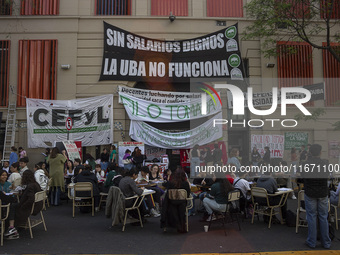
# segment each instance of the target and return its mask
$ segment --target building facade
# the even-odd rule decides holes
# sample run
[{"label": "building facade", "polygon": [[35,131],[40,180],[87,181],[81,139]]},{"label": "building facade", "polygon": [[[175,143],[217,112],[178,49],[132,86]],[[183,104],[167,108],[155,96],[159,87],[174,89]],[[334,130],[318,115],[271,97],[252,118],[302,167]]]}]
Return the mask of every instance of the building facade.
[{"label": "building facade", "polygon": [[[240,47],[250,85],[255,92],[269,92],[274,87],[297,86],[323,82],[325,78],[339,78],[340,65],[324,52],[320,50],[312,50],[311,46],[304,43],[291,42],[301,52],[292,56],[285,56],[265,58],[261,46],[262,39],[242,40],[242,34],[246,26],[251,23],[243,7],[249,0],[37,0],[14,0],[10,6],[7,1],[2,1],[0,20],[1,79],[0,84],[1,99],[0,112],[2,112],[1,135],[3,140],[9,102],[16,102],[16,125],[15,146],[27,147],[27,138],[25,97],[47,99],[69,100],[107,94],[114,94],[114,121],[122,124],[125,140],[129,140],[129,119],[123,106],[118,103],[117,85],[134,87],[137,83],[125,81],[99,81],[103,55],[103,21],[139,35],[159,40],[178,40],[194,38],[216,31],[224,27],[238,23],[240,34]],[[340,97],[339,81],[327,82],[325,100],[319,100],[307,106],[309,109],[322,108],[327,112],[316,121],[299,121],[299,125],[291,130],[278,125],[274,130],[269,126],[258,128],[224,127],[224,139],[228,144],[228,148],[237,147],[241,150],[243,157],[249,157],[251,134],[282,134],[288,131],[308,133],[308,143],[320,143],[323,147],[323,156],[333,163],[339,160],[331,155],[331,149],[337,156],[339,148],[330,148],[330,141],[340,142],[340,131],[334,131],[332,124],[339,120],[339,106],[333,105]],[[280,84],[277,78],[293,79],[302,78],[304,83]],[[122,141],[122,131],[114,128],[113,133],[115,142]],[[292,106],[288,111],[286,118],[292,119],[299,111]],[[41,149],[26,149],[38,161]],[[270,117],[274,119],[283,119],[278,110]],[[165,85],[155,86],[151,89],[168,90]],[[283,158],[290,162],[290,153],[286,150]],[[265,119],[265,117],[249,115],[248,119]],[[88,152],[95,153],[95,148],[87,148]],[[321,34],[318,40],[323,41],[325,36]],[[172,14],[176,17],[173,21],[168,17]],[[286,47],[278,42],[278,48]],[[225,113],[225,118],[231,117]],[[227,100],[224,92],[223,99]],[[96,153],[102,149],[98,147]],[[336,29],[340,30],[339,24]]]}]

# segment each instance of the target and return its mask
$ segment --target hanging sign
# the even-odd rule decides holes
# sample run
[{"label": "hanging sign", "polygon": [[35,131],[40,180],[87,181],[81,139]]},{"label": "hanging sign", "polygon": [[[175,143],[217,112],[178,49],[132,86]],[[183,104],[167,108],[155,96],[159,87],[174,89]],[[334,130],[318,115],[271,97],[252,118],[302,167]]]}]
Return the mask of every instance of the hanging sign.
[{"label": "hanging sign", "polygon": [[100,80],[148,81],[149,82],[187,82],[192,78],[229,78],[232,80],[243,80],[244,74],[242,60],[239,48],[238,35],[238,28],[237,24],[207,35],[191,39],[176,41],[164,41],[143,37],[104,22],[104,50]]},{"label": "hanging sign", "polygon": [[[63,141],[67,140],[67,132],[70,136],[70,139],[74,140],[81,141],[83,146],[91,146],[109,144],[113,143],[113,95],[106,95],[102,96],[70,100],[58,100],[26,99],[27,109],[27,118],[28,148],[48,147],[55,141]],[[68,131],[65,124],[67,118],[72,118],[72,128]]]},{"label": "hanging sign", "polygon": [[222,137],[222,125],[216,125],[216,127],[213,126],[214,119],[222,119],[222,113],[220,112],[210,119],[196,128],[183,132],[177,132],[175,133],[163,131],[155,128],[149,125],[144,122],[132,120],[130,126],[130,130],[129,134],[131,138],[137,141],[143,142],[151,146],[164,148],[167,149],[177,149],[192,148],[195,144],[202,145],[207,144],[218,139]]},{"label": "hanging sign", "polygon": [[218,100],[216,95],[213,96],[214,98],[209,97],[207,101],[207,114],[202,116],[201,112],[202,106],[201,99],[192,99],[191,101],[184,103],[156,103],[133,97],[124,93],[119,93],[119,99],[123,102],[125,109],[128,114],[130,119],[133,120],[162,123],[167,122],[177,122],[191,120],[200,118],[212,115],[217,113],[221,111],[222,107],[220,103],[215,103],[219,101]]},{"label": "hanging sign", "polygon": [[284,149],[287,150],[294,148],[298,149],[303,145],[307,146],[308,142],[308,133],[304,132],[285,132],[284,139]]}]

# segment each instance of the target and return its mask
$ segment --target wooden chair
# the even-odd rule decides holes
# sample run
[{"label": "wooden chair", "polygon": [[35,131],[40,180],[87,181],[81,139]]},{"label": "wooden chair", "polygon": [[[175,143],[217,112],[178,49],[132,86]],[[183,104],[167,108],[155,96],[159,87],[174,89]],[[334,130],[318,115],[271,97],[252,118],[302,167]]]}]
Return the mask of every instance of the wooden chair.
[{"label": "wooden chair", "polygon": [[[252,223],[251,221],[252,225],[254,221],[254,217],[256,213],[259,214],[270,216],[268,228],[272,227],[271,226],[272,216],[278,214],[280,214],[281,224],[283,224],[282,217],[281,208],[285,201],[284,197],[288,198],[287,197],[282,195],[280,201],[277,205],[271,205],[269,201],[270,197],[276,196],[273,194],[268,194],[266,189],[258,187],[252,187],[251,189],[251,193],[252,201],[254,206],[252,218]],[[261,198],[265,200],[265,204],[261,204],[261,206],[256,200],[256,198]],[[276,208],[280,209],[278,210],[279,212],[275,211]]]},{"label": "wooden chair", "polygon": [[128,212],[132,210],[137,210],[139,218],[140,225],[143,229],[143,224],[139,208],[143,201],[144,196],[140,196],[136,195],[134,196],[125,198],[125,204],[126,206],[126,202],[131,200],[133,203],[131,207],[126,207],[125,205],[125,212],[123,226],[122,230],[123,232],[125,231],[125,227],[127,219]]},{"label": "wooden chair", "polygon": [[[188,218],[189,214],[189,210],[193,208],[193,197],[190,195],[191,196],[187,197],[187,191],[184,189],[171,189],[167,191],[169,196],[169,199],[172,200],[186,200],[187,204],[185,213],[186,217],[186,223],[185,221],[186,226],[186,230],[188,233],[189,229],[189,223]],[[166,228],[163,230],[166,231]]]},{"label": "wooden chair", "polygon": [[100,192],[100,197],[99,208],[100,210],[102,202],[106,202],[106,199],[108,195],[108,193]]},{"label": "wooden chair", "polygon": [[308,225],[306,219],[300,219],[301,213],[306,213],[306,211],[305,209],[301,207],[301,201],[304,201],[304,190],[300,190],[298,194],[298,203],[296,217],[296,233],[298,233],[298,228],[301,227],[308,227]]},{"label": "wooden chair", "polygon": [[33,238],[32,228],[37,226],[41,224],[43,224],[45,231],[47,231],[46,225],[45,222],[42,211],[44,207],[43,205],[40,211],[37,216],[38,216],[40,212],[40,218],[37,219],[37,217],[33,216],[34,209],[37,203],[41,202],[44,203],[46,199],[46,193],[45,191],[41,191],[36,193],[35,194],[35,200],[32,206],[31,213],[27,220],[26,224],[19,226],[22,228],[29,229],[31,238]]},{"label": "wooden chair", "polygon": [[2,205],[1,199],[0,201],[0,218],[1,224],[0,228],[1,234],[1,246],[3,246],[3,240],[5,229],[5,222],[7,219],[9,214],[10,204],[4,205]]},{"label": "wooden chair", "polygon": [[[230,216],[231,221],[232,219],[233,221],[232,216],[234,213],[236,216],[237,221],[239,229],[240,230],[241,230],[238,216],[239,212],[239,207],[237,204],[237,208],[238,212],[234,212],[229,208],[231,207],[233,203],[238,203],[240,198],[241,194],[240,190],[235,190],[228,193],[228,203],[225,211],[220,213],[222,214],[220,218],[219,219],[217,214],[216,216],[217,213],[213,211],[213,215],[212,213],[211,217],[215,217],[222,222],[223,227],[225,235],[227,235],[225,227],[225,225],[228,212]],[[210,230],[210,227],[213,221],[214,220],[210,220],[208,230]]]},{"label": "wooden chair", "polygon": [[[75,207],[79,207],[90,206],[92,207],[92,216],[94,216],[94,204],[93,187],[92,183],[88,182],[78,182],[68,188],[68,197],[72,200],[73,204],[72,206],[73,210],[72,215],[74,218],[75,214]],[[73,194],[70,193],[73,188]],[[90,200],[88,201],[83,201],[85,200]],[[85,193],[86,195],[83,194]]]}]

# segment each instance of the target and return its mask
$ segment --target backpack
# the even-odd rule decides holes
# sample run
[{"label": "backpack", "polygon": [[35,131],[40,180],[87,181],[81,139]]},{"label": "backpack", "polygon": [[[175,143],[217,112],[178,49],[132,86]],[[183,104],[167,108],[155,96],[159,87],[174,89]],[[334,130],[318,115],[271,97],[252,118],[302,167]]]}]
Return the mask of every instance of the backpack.
[{"label": "backpack", "polygon": [[296,227],[296,217],[297,217],[296,213],[292,212],[294,211],[288,210],[287,209],[286,218],[286,223],[288,227]]}]

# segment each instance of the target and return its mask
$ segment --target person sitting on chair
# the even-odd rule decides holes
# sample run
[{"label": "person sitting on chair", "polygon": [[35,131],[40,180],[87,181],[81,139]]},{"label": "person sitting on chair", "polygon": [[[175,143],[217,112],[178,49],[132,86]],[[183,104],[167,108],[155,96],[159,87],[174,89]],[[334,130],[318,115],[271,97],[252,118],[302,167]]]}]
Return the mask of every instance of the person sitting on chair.
[{"label": "person sitting on chair", "polygon": [[216,179],[213,185],[212,185],[210,193],[205,195],[205,197],[203,200],[203,205],[208,213],[208,217],[205,221],[209,221],[213,220],[212,213],[213,215],[213,211],[221,212],[225,212],[226,210],[227,205],[228,201],[228,193],[233,190],[234,190],[233,186],[232,186],[225,176],[226,175],[222,172],[216,172]]},{"label": "person sitting on chair", "polygon": [[[30,216],[32,207],[35,201],[35,193],[41,191],[40,185],[36,182],[33,171],[25,171],[22,176],[22,186],[26,187],[23,192],[20,198],[20,203],[11,203],[10,210],[8,218],[9,222],[9,226],[8,231],[3,235],[9,239],[19,239],[19,234],[15,227],[20,225],[25,224],[29,216]],[[33,216],[42,210],[43,205],[43,201],[39,201],[34,208]]]},{"label": "person sitting on chair", "polygon": [[170,190],[179,189],[184,189],[187,193],[187,197],[191,196],[190,195],[190,187],[185,173],[182,169],[178,169],[173,173],[171,175],[171,180],[163,185],[167,188],[167,191],[162,209],[161,222],[161,228],[164,228],[168,226],[176,228],[179,233],[186,233],[186,227],[185,229],[186,222],[186,218],[185,211],[186,213],[187,200],[170,200],[169,193],[174,192]]}]

